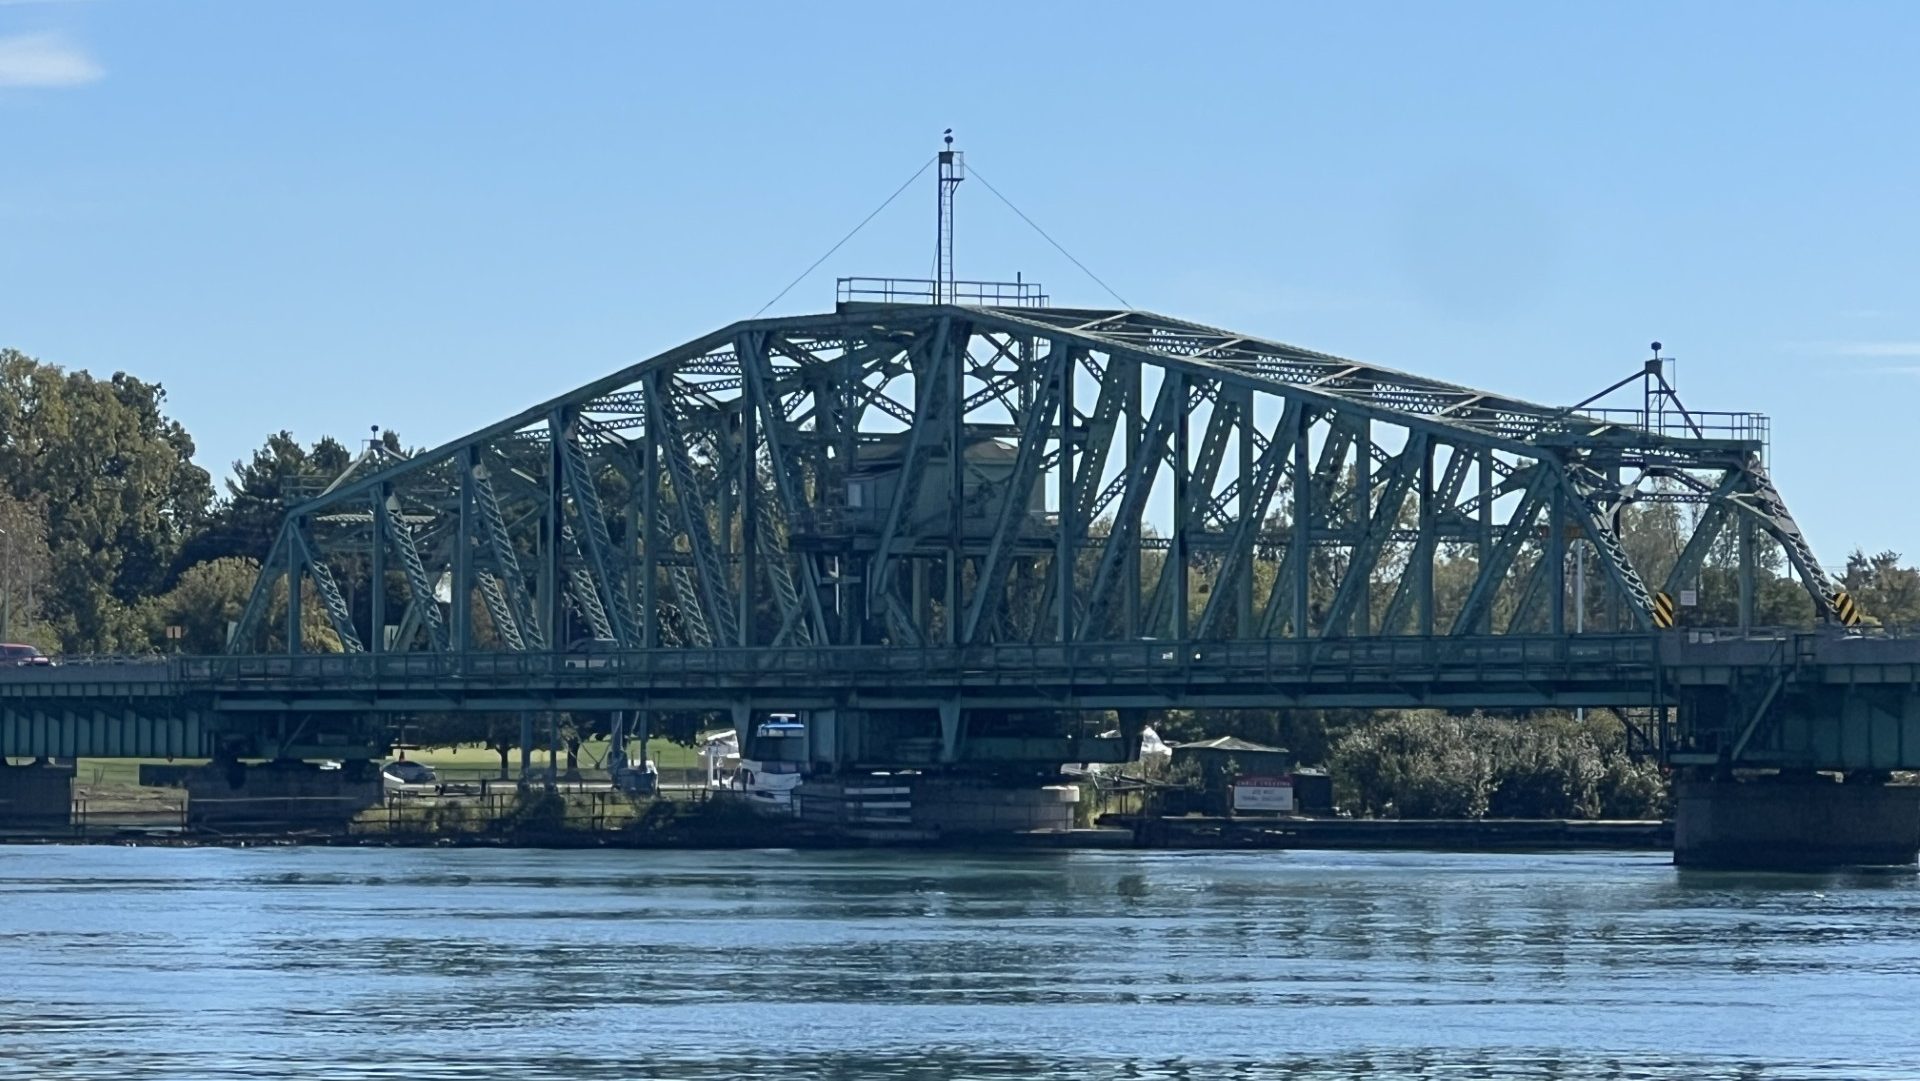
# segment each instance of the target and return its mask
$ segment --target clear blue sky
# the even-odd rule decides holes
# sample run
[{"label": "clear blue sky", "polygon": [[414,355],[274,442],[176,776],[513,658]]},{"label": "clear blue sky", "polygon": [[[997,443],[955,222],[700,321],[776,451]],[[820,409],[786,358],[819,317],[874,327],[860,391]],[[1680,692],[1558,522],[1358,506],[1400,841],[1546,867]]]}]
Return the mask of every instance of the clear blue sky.
[{"label": "clear blue sky", "polygon": [[[1574,4],[837,4],[0,2],[0,341],[57,363],[160,380],[217,475],[276,428],[353,438],[376,422],[432,444],[754,311],[930,156],[942,127],[954,126],[971,163],[1136,306],[1550,402],[1571,402],[1632,369],[1655,337],[1666,343],[1690,406],[1771,413],[1776,477],[1828,564],[1856,545],[1920,555],[1920,500],[1905,473],[1920,426],[1920,226],[1916,5]],[[1038,278],[1063,302],[1109,301],[975,183],[961,188],[959,266],[962,276]],[[930,258],[932,188],[924,180],[773,310],[828,308],[834,274],[922,274]]]}]

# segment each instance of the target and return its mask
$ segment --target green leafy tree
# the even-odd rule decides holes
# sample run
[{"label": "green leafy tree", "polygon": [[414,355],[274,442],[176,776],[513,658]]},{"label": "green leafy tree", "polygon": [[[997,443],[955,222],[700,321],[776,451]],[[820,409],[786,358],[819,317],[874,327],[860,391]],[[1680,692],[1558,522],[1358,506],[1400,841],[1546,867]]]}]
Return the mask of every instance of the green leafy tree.
[{"label": "green leafy tree", "polygon": [[259,564],[250,558],[226,557],[193,565],[182,572],[173,588],[157,600],[152,607],[152,617],[161,627],[176,626],[182,628],[182,638],[169,643],[171,647],[185,653],[219,653],[226,648],[229,625],[241,617],[259,574]]},{"label": "green leafy tree", "polygon": [[1853,596],[1866,616],[1882,624],[1907,627],[1920,626],[1920,570],[1901,564],[1901,553],[1888,550],[1869,557],[1864,551],[1857,549],[1849,555],[1841,584]]},{"label": "green leafy tree", "polygon": [[163,414],[164,389],[120,372],[103,381],[86,372],[66,372],[14,350],[0,350],[0,486],[12,499],[44,506],[49,563],[47,590],[39,600],[50,629],[69,652],[149,647],[140,609],[145,600],[164,589],[183,543],[206,522],[212,494],[209,476],[190,460],[195,446],[183,427]]},{"label": "green leafy tree", "polygon": [[52,560],[46,537],[46,518],[44,506],[41,502],[24,502],[0,492],[0,635],[9,641],[26,642],[46,650],[58,648],[58,639],[42,620],[43,604],[47,599]]},{"label": "green leafy tree", "polygon": [[[194,563],[233,555],[263,561],[276,538],[288,505],[316,495],[350,466],[354,454],[344,445],[331,437],[323,437],[308,448],[284,430],[274,433],[248,460],[233,462],[233,474],[224,481],[225,497],[211,512],[204,527],[184,549],[183,562]],[[397,437],[389,431],[382,437],[392,449],[398,449]]]},{"label": "green leafy tree", "polygon": [[1616,716],[1595,710],[1583,724],[1563,714],[1516,718],[1415,711],[1386,714],[1343,735],[1332,751],[1329,763],[1342,804],[1359,814],[1421,818],[1521,817],[1534,818],[1656,817],[1666,812],[1666,785],[1657,765],[1632,760],[1626,753],[1625,728]]}]

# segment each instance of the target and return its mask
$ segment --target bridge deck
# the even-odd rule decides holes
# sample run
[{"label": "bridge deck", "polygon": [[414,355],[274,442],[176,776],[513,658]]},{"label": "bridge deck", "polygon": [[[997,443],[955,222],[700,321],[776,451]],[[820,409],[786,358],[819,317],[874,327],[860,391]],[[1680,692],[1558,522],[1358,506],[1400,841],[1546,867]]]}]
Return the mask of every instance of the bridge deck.
[{"label": "bridge deck", "polygon": [[930,705],[957,699],[980,708],[1107,708],[1188,706],[1518,706],[1650,704],[1657,685],[1656,640],[1650,635],[1570,638],[1380,639],[979,647],[659,650],[618,653],[481,653],[192,658],[174,666],[178,687],[207,694],[218,709],[525,709],[720,708],[743,703],[805,709],[844,704]]},{"label": "bridge deck", "polygon": [[222,734],[273,730],[295,716],[339,717],[323,725],[364,738],[384,728],[383,714],[436,711],[914,708],[954,705],[971,710],[1226,708],[1420,708],[1679,707],[1677,760],[1709,760],[1730,750],[1738,760],[1907,769],[1920,762],[1920,639],[1790,633],[1697,633],[1118,643],[1028,646],[669,649],[598,653],[490,652],[187,657],[10,670],[0,675],[0,754],[185,755]]}]

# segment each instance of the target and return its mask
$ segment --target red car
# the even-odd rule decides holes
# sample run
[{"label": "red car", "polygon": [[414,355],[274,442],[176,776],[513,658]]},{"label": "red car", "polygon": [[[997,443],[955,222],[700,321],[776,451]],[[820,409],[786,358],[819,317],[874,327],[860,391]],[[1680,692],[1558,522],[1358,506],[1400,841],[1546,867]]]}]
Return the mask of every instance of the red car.
[{"label": "red car", "polygon": [[19,667],[38,666],[51,666],[53,662],[34,646],[25,644],[10,644],[0,644],[0,666],[15,666]]}]

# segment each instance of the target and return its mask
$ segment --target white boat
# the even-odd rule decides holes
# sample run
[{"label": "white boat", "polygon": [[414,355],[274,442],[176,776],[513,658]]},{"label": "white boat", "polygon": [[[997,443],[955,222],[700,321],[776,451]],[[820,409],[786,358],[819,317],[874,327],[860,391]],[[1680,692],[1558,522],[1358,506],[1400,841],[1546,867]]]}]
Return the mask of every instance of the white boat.
[{"label": "white boat", "polygon": [[795,814],[794,794],[802,782],[806,729],[789,714],[775,714],[773,720],[757,726],[749,748],[757,757],[740,756],[725,787],[751,802],[778,813]]}]

